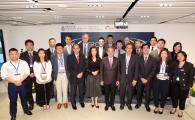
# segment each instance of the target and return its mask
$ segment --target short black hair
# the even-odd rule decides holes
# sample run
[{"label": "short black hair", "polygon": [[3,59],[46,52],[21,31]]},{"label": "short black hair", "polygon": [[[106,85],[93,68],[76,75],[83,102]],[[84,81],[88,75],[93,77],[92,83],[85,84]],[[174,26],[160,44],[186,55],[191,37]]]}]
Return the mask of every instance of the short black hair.
[{"label": "short black hair", "polygon": [[55,48],[59,47],[63,47],[64,49],[64,45],[61,43],[57,43],[55,46]]},{"label": "short black hair", "polygon": [[131,42],[127,44],[126,45],[125,47],[129,46],[133,46],[131,47],[134,48],[134,46]]},{"label": "short black hair", "polygon": [[157,43],[157,40],[158,42],[157,37],[153,36],[154,37],[151,37],[149,41],[151,41],[151,39],[155,39]]},{"label": "short black hair", "polygon": [[145,43],[145,45],[144,43],[141,47],[142,50],[146,45],[149,49],[150,45]]},{"label": "short black hair", "polygon": [[107,38],[111,37],[114,38],[114,36],[110,34],[110,35],[107,36]]},{"label": "short black hair", "polygon": [[166,40],[162,38],[160,39],[156,42],[160,42],[161,41],[165,43],[163,44],[166,44]]},{"label": "short black hair", "polygon": [[133,42],[136,43],[134,42],[138,42],[142,43],[140,39],[137,39]]},{"label": "short black hair", "polygon": [[65,38],[68,37],[72,39],[72,36],[70,35],[66,35]]},{"label": "short black hair", "polygon": [[52,40],[56,41],[55,38],[49,38],[49,42]]},{"label": "short black hair", "polygon": [[14,51],[17,52],[19,51],[15,48],[10,48],[9,51],[9,53]]},{"label": "short black hair", "polygon": [[30,39],[27,39],[25,42],[25,47],[28,43],[32,43],[34,46],[34,41]]},{"label": "short black hair", "polygon": [[123,41],[122,40],[118,40],[117,39],[116,44],[119,43],[123,44]]},{"label": "short black hair", "polygon": [[101,36],[98,40],[98,41],[102,39],[103,40],[105,41],[106,40],[102,37]]},{"label": "short black hair", "polygon": [[183,60],[186,61],[187,59],[187,53],[185,51],[181,51],[177,53],[177,55],[178,57],[178,54],[182,54],[183,55],[185,59]]}]

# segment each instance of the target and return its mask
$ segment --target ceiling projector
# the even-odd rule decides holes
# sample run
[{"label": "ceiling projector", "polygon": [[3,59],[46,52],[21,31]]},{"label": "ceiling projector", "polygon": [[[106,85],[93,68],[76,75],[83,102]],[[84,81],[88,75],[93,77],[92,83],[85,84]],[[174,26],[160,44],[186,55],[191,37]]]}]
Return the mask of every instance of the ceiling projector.
[{"label": "ceiling projector", "polygon": [[115,28],[118,29],[128,29],[128,22],[123,19],[119,18],[118,17],[114,23]]}]

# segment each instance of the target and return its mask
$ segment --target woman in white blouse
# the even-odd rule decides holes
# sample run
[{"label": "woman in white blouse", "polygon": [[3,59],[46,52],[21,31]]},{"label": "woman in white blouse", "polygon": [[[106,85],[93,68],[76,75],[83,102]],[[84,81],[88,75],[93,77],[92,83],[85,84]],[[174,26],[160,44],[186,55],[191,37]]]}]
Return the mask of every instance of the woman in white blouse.
[{"label": "woman in white blouse", "polygon": [[37,61],[35,61],[33,66],[34,72],[36,79],[37,84],[38,82],[38,87],[40,90],[41,101],[43,105],[43,109],[45,110],[50,108],[49,104],[50,100],[50,93],[51,85],[50,87],[52,68],[51,62],[47,59],[47,55],[45,50],[41,48],[38,51],[38,56]]}]

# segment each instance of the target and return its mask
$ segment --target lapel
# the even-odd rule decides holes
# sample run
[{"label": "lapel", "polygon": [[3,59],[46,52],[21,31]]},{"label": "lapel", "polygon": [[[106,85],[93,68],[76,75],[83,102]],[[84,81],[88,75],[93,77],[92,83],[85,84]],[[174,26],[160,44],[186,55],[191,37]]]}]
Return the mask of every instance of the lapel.
[{"label": "lapel", "polygon": [[112,69],[115,61],[114,57],[113,56],[113,61],[112,66],[110,66],[109,59],[107,56],[107,65],[108,65],[110,69]]}]

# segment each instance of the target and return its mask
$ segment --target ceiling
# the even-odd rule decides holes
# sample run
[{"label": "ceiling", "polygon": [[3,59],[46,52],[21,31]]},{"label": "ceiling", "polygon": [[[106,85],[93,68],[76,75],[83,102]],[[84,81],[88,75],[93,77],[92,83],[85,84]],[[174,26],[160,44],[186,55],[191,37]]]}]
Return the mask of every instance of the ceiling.
[{"label": "ceiling", "polygon": [[[39,25],[62,24],[113,24],[116,19],[122,17],[128,8],[135,0],[0,0],[0,24],[19,25]],[[130,10],[125,19],[130,24],[156,24],[187,23],[195,23],[195,0],[139,0],[134,7]]]}]

